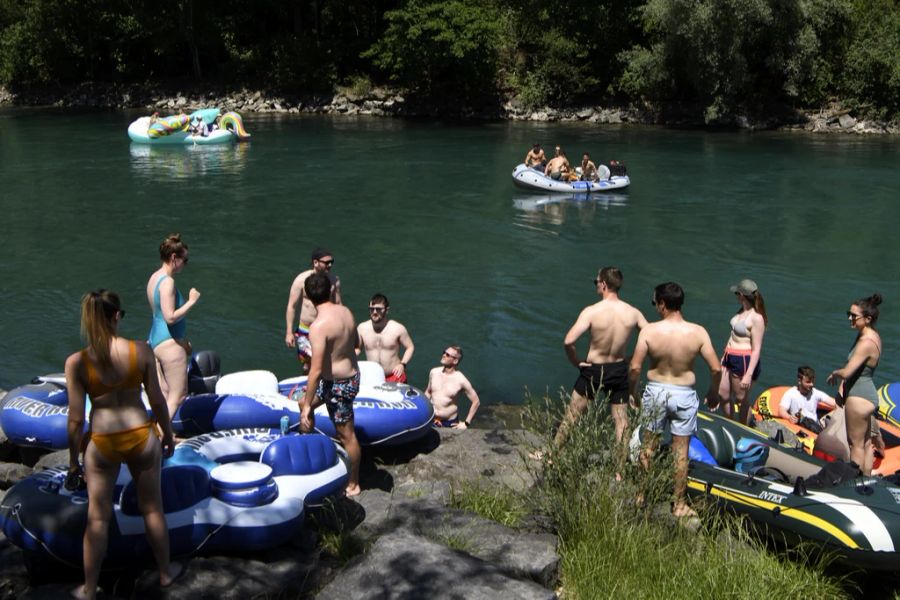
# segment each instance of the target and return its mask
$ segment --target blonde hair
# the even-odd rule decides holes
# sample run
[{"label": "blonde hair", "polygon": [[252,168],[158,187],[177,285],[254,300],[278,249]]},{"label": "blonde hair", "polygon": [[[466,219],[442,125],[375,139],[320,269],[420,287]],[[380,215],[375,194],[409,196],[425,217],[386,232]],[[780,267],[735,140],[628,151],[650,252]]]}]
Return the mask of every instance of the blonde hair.
[{"label": "blonde hair", "polygon": [[120,298],[116,293],[103,289],[89,292],[83,296],[81,304],[81,336],[95,354],[99,363],[106,365],[111,365],[110,343],[116,332],[116,316],[121,310]]}]

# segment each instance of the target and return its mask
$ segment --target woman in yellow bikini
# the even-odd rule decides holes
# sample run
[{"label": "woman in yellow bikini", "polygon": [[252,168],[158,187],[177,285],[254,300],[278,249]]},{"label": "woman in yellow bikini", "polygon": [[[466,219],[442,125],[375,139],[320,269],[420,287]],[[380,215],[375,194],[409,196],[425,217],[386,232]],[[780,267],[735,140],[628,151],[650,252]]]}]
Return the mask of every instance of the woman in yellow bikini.
[{"label": "woman in yellow bikini", "polygon": [[[148,539],[158,566],[161,586],[168,586],[182,572],[182,565],[170,562],[168,529],[163,511],[160,484],[161,456],[172,456],[174,441],[168,410],[158,382],[154,357],[147,344],[118,337],[118,325],[124,315],[118,295],[104,289],[84,295],[81,305],[81,333],[89,346],[67,358],[65,369],[69,403],[68,430],[70,465],[66,486],[74,485],[82,474],[86,482],[88,495],[88,515],[83,544],[85,583],[72,592],[76,598],[95,599],[100,570],[107,546],[113,491],[122,463],[126,463],[137,486],[138,504],[143,515]],[[142,383],[146,391],[163,436],[161,442],[156,435],[156,424],[150,420],[141,398]],[[90,396],[92,404],[89,440],[83,447],[86,395]],[[84,447],[84,468],[79,466],[78,457]]]}]

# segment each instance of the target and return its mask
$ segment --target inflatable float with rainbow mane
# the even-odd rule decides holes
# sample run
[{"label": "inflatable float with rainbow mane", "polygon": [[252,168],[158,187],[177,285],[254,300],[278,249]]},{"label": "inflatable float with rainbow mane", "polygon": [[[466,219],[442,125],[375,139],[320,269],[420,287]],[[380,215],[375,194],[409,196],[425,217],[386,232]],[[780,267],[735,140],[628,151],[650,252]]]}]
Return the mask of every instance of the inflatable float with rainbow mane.
[{"label": "inflatable float with rainbow mane", "polygon": [[[221,116],[218,108],[199,109],[190,114],[183,114],[161,117],[151,124],[151,117],[140,117],[130,124],[128,128],[129,139],[137,143],[155,145],[214,145],[249,139],[250,135],[244,128],[241,116],[235,112],[228,112]],[[214,124],[218,118],[218,127],[206,135],[191,134],[191,125],[201,120],[208,125]]]}]

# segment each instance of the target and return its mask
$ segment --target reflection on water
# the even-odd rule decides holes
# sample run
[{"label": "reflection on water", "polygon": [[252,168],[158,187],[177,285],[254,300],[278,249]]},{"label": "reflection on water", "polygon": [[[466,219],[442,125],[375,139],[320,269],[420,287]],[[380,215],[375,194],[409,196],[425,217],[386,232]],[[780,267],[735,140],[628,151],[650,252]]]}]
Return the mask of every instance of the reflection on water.
[{"label": "reflection on water", "polygon": [[167,146],[130,143],[130,162],[133,172],[139,176],[151,178],[186,179],[202,175],[235,174],[240,173],[246,165],[250,144],[245,142],[236,144]]},{"label": "reflection on water", "polygon": [[586,223],[590,221],[598,210],[609,210],[615,207],[623,207],[627,205],[628,195],[623,193],[588,194],[584,193],[564,194],[536,194],[530,193],[513,196],[513,206],[520,211],[516,216],[516,224],[522,226],[544,224],[561,225],[568,219],[577,218],[578,222]]}]

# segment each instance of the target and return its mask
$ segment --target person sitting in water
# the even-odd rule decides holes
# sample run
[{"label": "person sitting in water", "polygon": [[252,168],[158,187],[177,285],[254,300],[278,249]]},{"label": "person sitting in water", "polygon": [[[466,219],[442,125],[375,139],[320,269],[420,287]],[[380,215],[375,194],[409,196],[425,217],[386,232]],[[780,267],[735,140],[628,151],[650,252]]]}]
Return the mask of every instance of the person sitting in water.
[{"label": "person sitting in water", "polygon": [[550,160],[547,164],[544,171],[545,176],[547,176],[555,180],[565,180],[570,167],[570,165],[565,154],[562,150],[559,150],[559,154]]},{"label": "person sitting in water", "polygon": [[[439,366],[432,369],[430,373],[425,395],[432,403],[434,407],[435,419],[434,426],[439,427],[450,427],[456,429],[468,429],[480,405],[480,399],[468,379],[457,368],[463,354],[460,346],[452,345],[443,352]],[[466,419],[459,421],[457,396],[461,391],[465,392],[471,403]]]},{"label": "person sitting in water", "polygon": [[797,385],[784,393],[780,401],[780,410],[785,419],[793,423],[798,423],[805,418],[813,419],[814,423],[818,421],[817,407],[823,404],[833,409],[836,405],[834,398],[814,387],[815,381],[815,372],[810,366],[800,366],[797,371]]},{"label": "person sitting in water", "polygon": [[588,181],[595,182],[599,181],[599,176],[596,165],[591,160],[589,153],[585,152],[582,159],[581,166],[581,173],[580,177],[582,181]]},{"label": "person sitting in water", "polygon": [[540,144],[535,143],[525,156],[524,164],[528,167],[543,171],[546,163],[546,156]]}]

